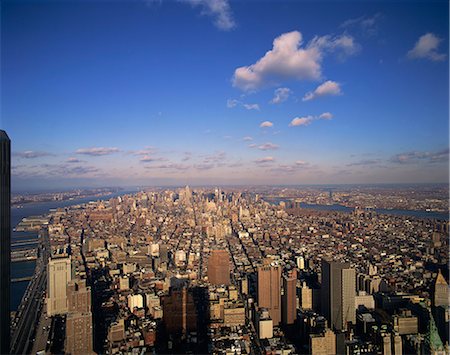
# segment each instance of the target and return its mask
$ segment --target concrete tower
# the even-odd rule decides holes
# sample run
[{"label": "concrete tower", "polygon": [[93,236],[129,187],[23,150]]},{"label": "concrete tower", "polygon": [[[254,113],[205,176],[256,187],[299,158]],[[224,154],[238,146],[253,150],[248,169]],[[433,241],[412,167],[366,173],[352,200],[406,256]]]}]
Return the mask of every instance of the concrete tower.
[{"label": "concrete tower", "polygon": [[10,140],[5,131],[0,130],[0,157],[1,161],[0,166],[1,173],[0,180],[0,353],[5,354],[9,353],[10,339],[10,274],[11,224],[11,191],[10,193],[11,185],[10,175],[11,169],[11,151]]},{"label": "concrete tower", "polygon": [[355,289],[356,279],[355,270],[350,268],[350,264],[346,263],[335,262],[324,259],[322,261],[322,276],[321,299],[322,312],[327,319],[331,328],[335,330],[347,330],[347,322],[356,323],[355,300]]}]

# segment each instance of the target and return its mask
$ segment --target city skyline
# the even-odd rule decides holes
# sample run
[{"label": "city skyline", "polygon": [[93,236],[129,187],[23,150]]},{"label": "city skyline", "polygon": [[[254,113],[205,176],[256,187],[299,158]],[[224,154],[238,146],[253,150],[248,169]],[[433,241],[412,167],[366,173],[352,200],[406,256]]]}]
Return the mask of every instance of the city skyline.
[{"label": "city skyline", "polygon": [[2,106],[0,123],[12,139],[12,184],[15,189],[48,187],[61,188],[104,185],[303,184],[448,182],[448,3],[441,1],[430,3],[280,2],[206,1],[48,2],[34,3],[5,1],[2,5]]}]

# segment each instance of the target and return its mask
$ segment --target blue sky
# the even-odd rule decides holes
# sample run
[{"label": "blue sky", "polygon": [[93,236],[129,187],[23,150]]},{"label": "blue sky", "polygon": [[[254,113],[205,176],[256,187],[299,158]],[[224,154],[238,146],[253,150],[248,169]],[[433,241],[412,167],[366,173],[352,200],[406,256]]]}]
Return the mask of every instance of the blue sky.
[{"label": "blue sky", "polygon": [[195,0],[177,1],[125,1],[3,1],[1,7],[1,128],[7,131],[13,142],[13,187],[20,188],[150,184],[266,184],[448,182],[448,2],[257,1]]}]

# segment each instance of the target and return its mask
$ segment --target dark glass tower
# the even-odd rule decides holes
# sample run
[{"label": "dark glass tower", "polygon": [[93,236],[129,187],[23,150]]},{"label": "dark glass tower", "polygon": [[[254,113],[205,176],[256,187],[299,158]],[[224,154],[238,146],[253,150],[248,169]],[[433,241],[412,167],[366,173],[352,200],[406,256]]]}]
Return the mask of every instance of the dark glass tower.
[{"label": "dark glass tower", "polygon": [[11,222],[10,209],[11,197],[10,192],[11,182],[10,178],[11,166],[11,161],[10,140],[5,131],[0,130],[0,185],[0,354],[8,354],[10,351],[9,347],[10,337],[10,254]]}]

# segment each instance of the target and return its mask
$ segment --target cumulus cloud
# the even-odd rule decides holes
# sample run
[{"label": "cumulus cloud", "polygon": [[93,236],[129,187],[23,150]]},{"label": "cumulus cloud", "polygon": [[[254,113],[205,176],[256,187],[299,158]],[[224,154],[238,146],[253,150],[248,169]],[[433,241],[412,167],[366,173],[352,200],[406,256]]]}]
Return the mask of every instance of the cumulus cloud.
[{"label": "cumulus cloud", "polygon": [[320,116],[319,114],[319,119],[332,119],[333,117],[333,115],[329,112],[326,112],[322,113]]},{"label": "cumulus cloud", "polygon": [[228,31],[234,29],[236,25],[228,0],[182,0],[182,1],[190,4],[194,7],[201,7],[201,14],[213,18],[214,24],[217,28],[221,30]]},{"label": "cumulus cloud", "polygon": [[310,124],[314,119],[314,116],[308,115],[310,116],[298,117],[294,118],[289,125],[290,126],[306,126]]},{"label": "cumulus cloud", "polygon": [[54,155],[52,154],[47,152],[39,151],[34,151],[28,150],[30,151],[15,152],[14,151],[13,156],[26,159],[32,159],[48,156]]},{"label": "cumulus cloud", "polygon": [[302,99],[302,101],[308,101],[316,99],[319,97],[328,96],[335,96],[340,95],[342,94],[340,86],[340,84],[334,81],[328,80],[317,87],[313,92],[309,92],[305,94],[305,95]]},{"label": "cumulus cloud", "polygon": [[269,127],[273,127],[273,123],[269,121],[265,121],[261,123],[260,126],[260,127],[265,128]]},{"label": "cumulus cloud", "polygon": [[442,150],[433,152],[426,152],[414,151],[397,154],[391,157],[390,161],[393,163],[403,164],[423,162],[430,163],[449,162],[449,149],[447,148]]},{"label": "cumulus cloud", "polygon": [[297,117],[291,120],[289,126],[306,126],[312,123],[313,121],[317,120],[326,119],[324,120],[329,120],[334,116],[329,112],[324,112],[318,116],[314,116],[310,115],[301,117]]},{"label": "cumulus cloud", "polygon": [[233,76],[233,86],[237,87],[245,91],[256,90],[265,86],[272,85],[277,85],[282,82],[288,80],[317,80],[321,78],[322,74],[322,69],[321,64],[325,53],[336,52],[340,53],[341,57],[345,57],[356,53],[359,48],[352,37],[348,35],[332,36],[328,35],[324,36],[316,36],[305,46],[303,46],[303,35],[298,31],[292,31],[281,35],[273,40],[273,48],[255,63],[248,66],[243,66],[236,69]]},{"label": "cumulus cloud", "polygon": [[275,160],[272,156],[268,156],[266,157],[262,157],[264,158],[257,159],[254,161],[255,163],[260,165],[269,164],[275,162]]},{"label": "cumulus cloud", "polygon": [[235,71],[233,81],[233,85],[244,90],[254,90],[266,85],[280,80],[293,79],[301,80],[306,79],[318,79],[321,75],[321,67],[320,65],[321,55],[319,50],[315,48],[299,48],[303,44],[302,35],[298,30],[280,35],[273,42],[273,49],[269,51],[260,59],[255,63],[249,66],[238,67]]},{"label": "cumulus cloud", "polygon": [[260,110],[260,108],[258,104],[254,103],[252,104],[244,103],[236,99],[228,99],[227,102],[227,107],[230,108],[234,108],[238,106],[244,107],[245,109],[250,110]]},{"label": "cumulus cloud", "polygon": [[258,146],[258,149],[266,151],[264,150],[275,150],[279,148],[279,146],[275,144],[269,142]]},{"label": "cumulus cloud", "polygon": [[243,104],[244,107],[248,110],[260,110],[260,108],[258,104]]},{"label": "cumulus cloud", "polygon": [[253,137],[249,136],[245,136],[244,138],[243,136],[243,141],[252,141],[253,139]]},{"label": "cumulus cloud", "polygon": [[287,100],[292,91],[288,88],[285,87],[281,88],[275,89],[274,96],[270,102],[270,103],[275,104],[279,104]]},{"label": "cumulus cloud", "polygon": [[109,155],[121,151],[117,148],[113,147],[92,147],[90,148],[81,148],[75,151],[78,154],[93,156],[100,156]]},{"label": "cumulus cloud", "polygon": [[406,56],[410,59],[428,59],[434,61],[442,61],[446,59],[446,54],[438,52],[438,47],[443,40],[432,33],[428,33],[421,36],[416,43],[413,49],[409,50]]}]

